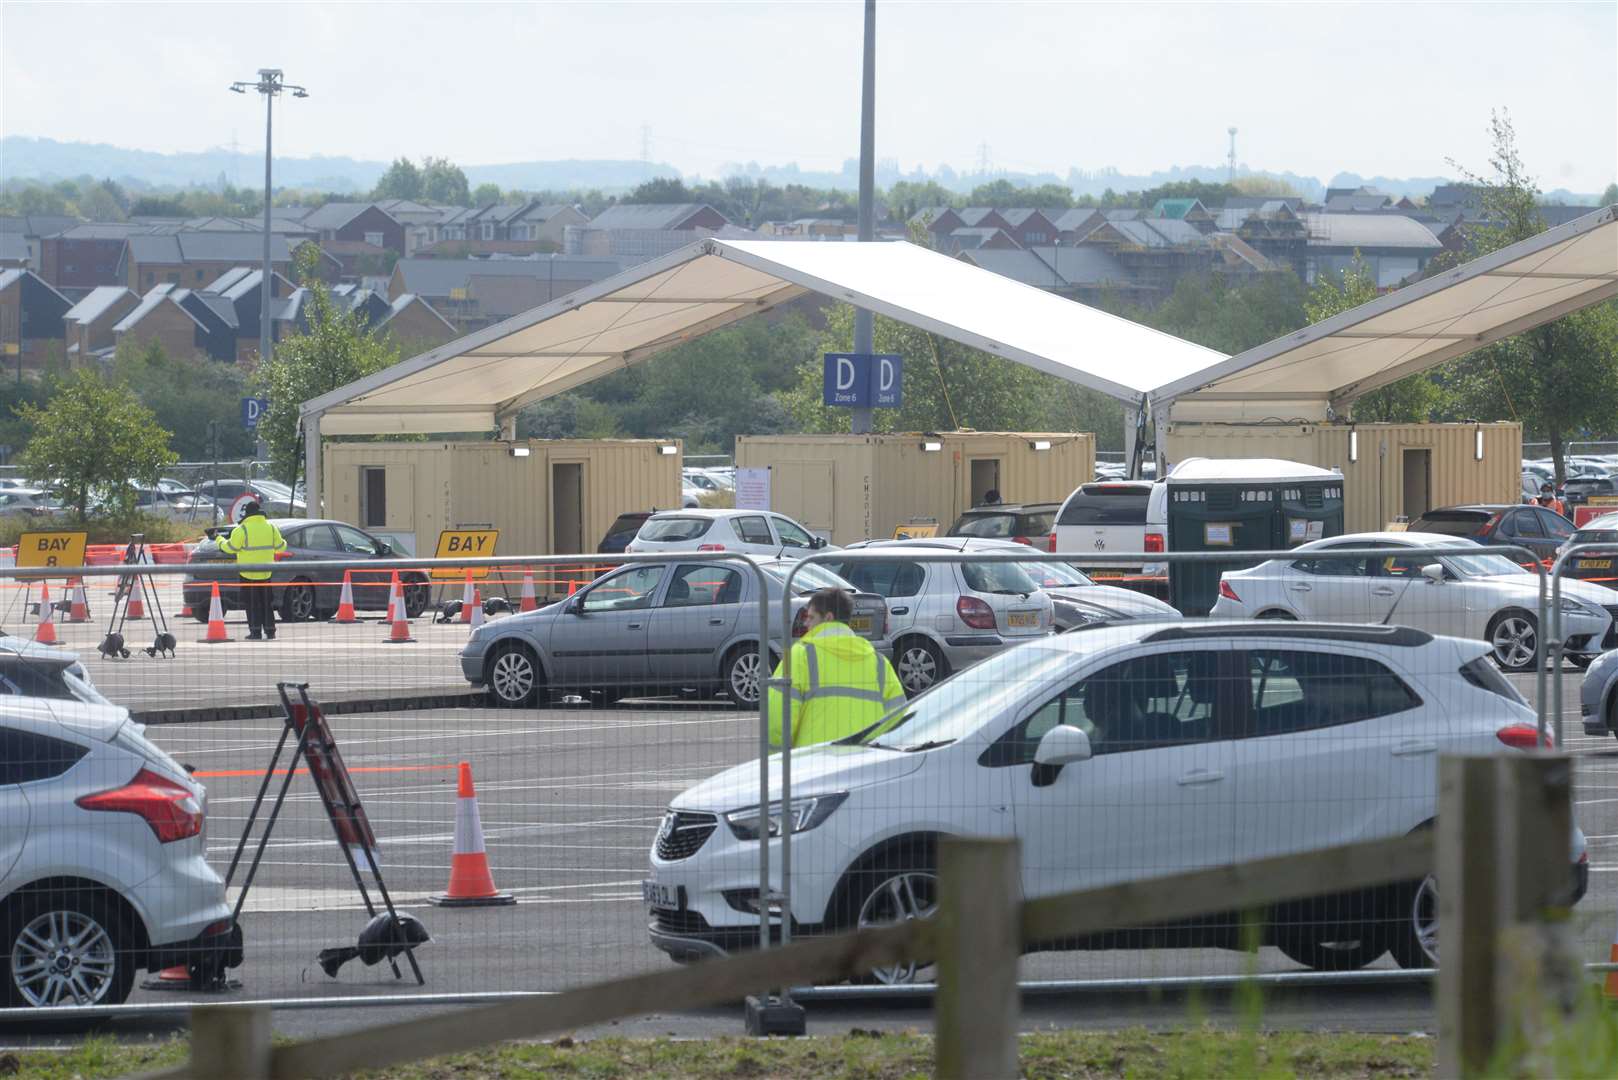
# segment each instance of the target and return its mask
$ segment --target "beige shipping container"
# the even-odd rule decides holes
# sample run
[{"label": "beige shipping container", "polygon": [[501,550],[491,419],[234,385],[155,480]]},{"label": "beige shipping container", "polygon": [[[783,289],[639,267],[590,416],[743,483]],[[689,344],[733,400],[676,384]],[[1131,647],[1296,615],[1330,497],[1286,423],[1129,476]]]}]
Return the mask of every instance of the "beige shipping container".
[{"label": "beige shipping container", "polygon": [[1468,503],[1519,503],[1523,435],[1519,423],[1373,424],[1245,424],[1174,422],[1169,425],[1165,453],[1170,463],[1190,458],[1275,458],[1340,470],[1344,475],[1345,531],[1356,532],[1380,530],[1401,519],[1410,520],[1429,509]]},{"label": "beige shipping container", "polygon": [[931,434],[792,436],[740,436],[736,442],[737,467],[770,469],[771,509],[797,519],[835,544],[892,537],[899,526],[930,521],[946,530],[963,511],[981,503],[985,492],[996,490],[1004,503],[1059,502],[1094,475],[1094,435],[1087,433],[950,432]]},{"label": "beige shipping container", "polygon": [[622,512],[680,507],[682,450],[679,440],[532,440],[514,444],[529,449],[528,457],[513,456],[505,442],[329,443],[324,444],[325,502],[330,516],[403,541],[415,555],[431,555],[444,528],[498,528],[497,555],[593,553],[613,520]]}]

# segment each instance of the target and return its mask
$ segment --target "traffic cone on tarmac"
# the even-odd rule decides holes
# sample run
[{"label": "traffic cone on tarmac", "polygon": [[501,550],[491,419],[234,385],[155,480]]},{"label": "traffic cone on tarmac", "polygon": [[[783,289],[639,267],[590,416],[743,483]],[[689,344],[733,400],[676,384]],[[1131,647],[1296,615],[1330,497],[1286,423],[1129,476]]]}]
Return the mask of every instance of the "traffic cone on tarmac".
[{"label": "traffic cone on tarmac", "polygon": [[344,570],[338,608],[333,620],[338,623],[354,623],[358,621],[355,611],[350,570]]},{"label": "traffic cone on tarmac", "polygon": [[497,892],[487,859],[470,764],[462,761],[459,767],[459,782],[454,834],[454,844],[448,888],[445,893],[429,898],[435,905],[451,907],[496,906],[514,904],[516,899],[510,894]]},{"label": "traffic cone on tarmac", "polygon": [[41,595],[39,603],[39,620],[34,639],[38,643],[50,645],[58,644],[58,640],[53,619],[54,610],[49,593],[48,582],[41,581]]},{"label": "traffic cone on tarmac", "polygon": [[203,643],[223,643],[230,640],[226,632],[221,598],[218,583],[214,582],[211,587],[208,624],[205,636],[201,639]]},{"label": "traffic cone on tarmac", "polygon": [[519,612],[526,612],[536,610],[538,606],[535,589],[535,585],[532,568],[525,568],[520,599]]},{"label": "traffic cone on tarmac", "polygon": [[471,569],[467,569],[465,574],[460,621],[464,623],[469,622],[471,618],[471,609],[476,601],[476,590]]},{"label": "traffic cone on tarmac", "polygon": [[473,602],[470,609],[471,613],[469,621],[470,629],[474,631],[485,623],[485,612],[478,591],[474,589]]},{"label": "traffic cone on tarmac", "polygon": [[138,579],[132,581],[125,619],[130,620],[142,620],[146,618],[140,585]]},{"label": "traffic cone on tarmac", "polygon": [[82,577],[73,579],[71,601],[67,622],[74,623],[89,622],[88,602]]},{"label": "traffic cone on tarmac", "polygon": [[388,616],[391,626],[389,637],[385,639],[385,643],[409,643],[415,640],[410,635],[410,628],[398,573],[394,571],[392,575]]}]

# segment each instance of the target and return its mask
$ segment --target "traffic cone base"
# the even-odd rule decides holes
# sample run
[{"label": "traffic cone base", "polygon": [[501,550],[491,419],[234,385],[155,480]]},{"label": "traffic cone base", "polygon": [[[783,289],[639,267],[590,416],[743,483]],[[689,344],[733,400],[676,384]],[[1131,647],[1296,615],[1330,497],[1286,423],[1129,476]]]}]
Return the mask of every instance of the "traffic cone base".
[{"label": "traffic cone base", "polygon": [[225,628],[222,604],[218,582],[213,582],[211,588],[209,607],[209,618],[205,636],[201,639],[201,643],[224,643],[230,641]]},{"label": "traffic cone base", "polygon": [[358,621],[355,611],[350,570],[344,570],[338,608],[333,621],[340,623],[354,623]]},{"label": "traffic cone base", "polygon": [[41,644],[54,645],[58,643],[58,639],[53,618],[54,611],[49,592],[48,583],[41,581],[41,595],[39,603],[39,621],[34,637],[34,641]]},{"label": "traffic cone base", "polygon": [[434,905],[448,907],[502,906],[514,904],[517,900],[510,893],[500,893],[494,885],[487,857],[470,766],[468,762],[460,762],[454,839],[449,883],[446,892],[429,898]]}]

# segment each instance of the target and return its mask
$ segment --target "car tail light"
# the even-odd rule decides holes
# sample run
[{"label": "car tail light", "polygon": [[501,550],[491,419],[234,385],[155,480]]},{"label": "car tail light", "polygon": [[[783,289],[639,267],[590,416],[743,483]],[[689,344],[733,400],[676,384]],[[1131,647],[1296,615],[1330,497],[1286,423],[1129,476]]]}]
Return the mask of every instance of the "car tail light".
[{"label": "car tail light", "polygon": [[1532,750],[1538,748],[1548,749],[1552,747],[1551,735],[1547,732],[1542,740],[1537,727],[1525,724],[1515,724],[1499,729],[1496,733],[1497,739],[1506,745],[1518,750]]},{"label": "car tail light", "polygon": [[957,614],[964,624],[970,628],[984,630],[995,630],[997,626],[994,612],[988,603],[976,597],[963,596],[958,599],[956,607]]},{"label": "car tail light", "polygon": [[1033,546],[1033,542],[1029,537],[1023,536],[1017,536],[1012,538],[1015,543],[1021,544],[1029,546]]},{"label": "car tail light", "polygon": [[701,552],[723,551],[726,550],[725,545],[713,543],[700,544],[697,550]]},{"label": "car tail light", "polygon": [[131,813],[141,816],[152,829],[160,843],[168,843],[194,836],[202,831],[204,816],[196,796],[187,788],[143,767],[127,784],[119,788],[80,797],[75,803],[83,809],[94,811]]},{"label": "car tail light", "polygon": [[1049,553],[1056,553],[1058,549],[1057,537],[1057,533],[1053,531],[1049,535],[1047,541],[1047,549]]},{"label": "car tail light", "polygon": [[791,632],[794,638],[801,637],[808,632],[808,612],[807,605],[799,609],[799,610],[793,621]]},{"label": "car tail light", "polygon": [[1242,603],[1241,598],[1239,597],[1230,583],[1222,578],[1220,582],[1219,591],[1219,597],[1238,603]]},{"label": "car tail light", "polygon": [[1144,552],[1149,553],[1164,553],[1166,549],[1164,534],[1149,532],[1144,536]]}]

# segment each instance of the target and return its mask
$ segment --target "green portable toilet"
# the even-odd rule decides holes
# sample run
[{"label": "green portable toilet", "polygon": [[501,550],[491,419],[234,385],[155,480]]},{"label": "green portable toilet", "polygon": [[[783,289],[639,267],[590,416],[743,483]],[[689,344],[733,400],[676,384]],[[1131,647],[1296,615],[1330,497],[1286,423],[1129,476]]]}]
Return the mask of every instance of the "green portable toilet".
[{"label": "green portable toilet", "polygon": [[1166,479],[1167,545],[1168,552],[1232,552],[1232,558],[1196,563],[1169,563],[1169,602],[1187,616],[1205,616],[1217,599],[1220,574],[1254,565],[1257,560],[1240,558],[1239,552],[1283,549],[1343,533],[1343,477],[1336,472],[1294,462],[1274,459],[1217,459],[1191,458],[1177,464]]}]

